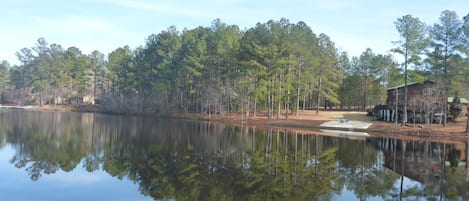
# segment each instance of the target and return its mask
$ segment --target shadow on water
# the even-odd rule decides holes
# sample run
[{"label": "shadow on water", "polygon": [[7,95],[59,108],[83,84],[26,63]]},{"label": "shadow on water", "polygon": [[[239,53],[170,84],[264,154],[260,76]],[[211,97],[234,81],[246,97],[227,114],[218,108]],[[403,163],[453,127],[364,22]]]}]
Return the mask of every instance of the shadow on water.
[{"label": "shadow on water", "polygon": [[130,117],[98,114],[45,112],[2,110],[0,114],[0,146],[11,145],[16,152],[9,162],[17,168],[25,170],[34,182],[45,175],[53,174],[59,170],[67,172],[73,171],[79,166],[83,166],[88,172],[103,171],[112,176],[120,179],[124,178],[134,181],[139,187],[141,193],[157,199],[192,200],[389,200],[423,199],[427,200],[446,199],[466,199],[469,192],[467,164],[468,142],[448,143],[433,142],[429,140],[408,140],[382,137],[378,138],[324,135],[319,131],[315,134],[304,134],[280,130],[259,130],[255,128],[242,128],[204,122],[197,122],[134,116]]}]

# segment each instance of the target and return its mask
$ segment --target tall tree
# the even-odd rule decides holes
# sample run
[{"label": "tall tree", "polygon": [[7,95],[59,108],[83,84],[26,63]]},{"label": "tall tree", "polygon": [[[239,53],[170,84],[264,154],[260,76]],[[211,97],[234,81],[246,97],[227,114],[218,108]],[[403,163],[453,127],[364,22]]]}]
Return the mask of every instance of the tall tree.
[{"label": "tall tree", "polygon": [[322,96],[324,99],[324,106],[327,107],[328,103],[333,104],[338,104],[339,102],[336,89],[339,87],[338,82],[338,72],[336,67],[338,64],[338,54],[334,44],[327,35],[321,33],[318,39],[318,43],[320,48],[319,57],[319,65],[317,69],[317,86],[316,113],[318,115]]},{"label": "tall tree", "polygon": [[[216,105],[219,111],[222,112],[226,109],[221,105],[229,105],[229,98],[225,98],[228,96],[233,97],[237,92],[235,87],[246,75],[246,71],[240,68],[239,63],[239,57],[240,41],[243,36],[242,33],[236,25],[227,25],[218,19],[212,22],[211,31],[208,40],[209,67],[211,70],[211,86],[208,90],[211,95],[212,105]],[[251,90],[247,94],[252,95]]]},{"label": "tall tree", "polygon": [[360,57],[354,58],[352,64],[353,74],[357,75],[359,79],[357,83],[361,83],[361,89],[356,89],[359,91],[355,91],[362,99],[361,103],[359,104],[361,109],[364,110],[371,105],[378,104],[382,98],[379,94],[385,92],[383,88],[384,83],[380,83],[383,76],[386,68],[390,61],[385,60],[386,56],[374,54],[370,48],[368,48],[360,55]]},{"label": "tall tree", "polygon": [[[139,65],[139,78],[138,85],[141,92],[142,106],[147,107],[145,97],[148,95],[158,95],[163,98],[164,108],[171,109],[175,108],[182,109],[174,105],[181,106],[185,104],[184,100],[184,87],[181,83],[183,80],[178,77],[180,73],[178,53],[181,51],[181,37],[175,26],[172,26],[157,35],[151,35],[147,38],[146,43],[141,52],[135,56],[137,57],[141,57],[142,60]],[[152,88],[148,88],[149,85]]]},{"label": "tall tree", "polygon": [[347,52],[342,52],[339,57],[339,65],[341,70],[342,68],[340,75],[339,73],[340,81],[340,85],[338,93],[340,104],[339,106],[341,110],[342,109],[344,108],[346,100],[346,95],[345,97],[346,92],[346,90],[345,92],[347,82],[346,81],[349,72],[351,67],[350,60]]},{"label": "tall tree", "polygon": [[207,45],[206,40],[208,36],[208,29],[203,27],[199,27],[193,30],[185,30],[182,36],[182,43],[181,48],[179,54],[183,75],[185,78],[184,82],[187,95],[190,99],[190,110],[193,112],[202,113],[205,108],[203,108],[203,96],[202,92],[205,87],[207,87],[205,80],[208,74],[206,73],[207,67]]},{"label": "tall tree", "polygon": [[374,67],[372,73],[373,77],[371,93],[371,103],[375,105],[377,104],[381,104],[385,103],[386,95],[386,91],[385,89],[391,86],[397,86],[393,83],[399,80],[400,76],[395,76],[399,73],[396,63],[391,55],[385,55],[380,54],[374,55],[372,63]]},{"label": "tall tree", "polygon": [[26,97],[26,89],[28,80],[27,79],[27,70],[31,63],[34,58],[34,56],[31,49],[27,48],[22,48],[19,52],[15,53],[18,59],[21,63],[21,65],[16,68],[13,68],[13,72],[11,74],[11,79],[17,91],[16,92],[16,99],[19,100],[19,104],[22,105],[25,103]]},{"label": "tall tree", "polygon": [[241,64],[245,67],[247,75],[251,77],[256,90],[254,92],[255,99],[264,95],[266,96],[264,100],[267,108],[268,118],[271,119],[273,115],[273,103],[272,74],[271,72],[273,68],[271,38],[269,27],[265,24],[258,23],[255,27],[248,30],[241,41],[240,48],[240,54]]},{"label": "tall tree", "polygon": [[[102,96],[104,88],[105,66],[106,66],[105,55],[97,50],[94,50],[89,56],[91,72],[92,72],[92,89],[93,99],[92,103],[95,104],[98,99],[98,97],[102,97],[98,100],[101,100],[103,98]],[[98,93],[101,92],[101,95]]]},{"label": "tall tree", "polygon": [[[136,81],[135,70],[132,61],[134,54],[127,45],[123,47],[119,47],[108,55],[108,68],[109,74],[111,81],[111,89],[112,97],[117,98],[118,107],[125,103],[126,99],[131,97],[135,91],[136,87]],[[123,111],[127,111],[130,109],[128,104],[126,104]]]},{"label": "tall tree", "polygon": [[447,122],[448,104],[448,99],[451,80],[455,73],[451,69],[453,61],[458,55],[459,48],[463,45],[462,22],[454,11],[445,10],[441,14],[439,20],[440,22],[436,24],[432,27],[431,33],[432,39],[432,45],[441,50],[442,55],[443,59],[442,65],[443,69],[443,77],[442,81],[444,82],[443,87],[444,96],[443,107],[443,114],[444,116],[443,123],[446,127]]},{"label": "tall tree", "polygon": [[295,114],[298,115],[300,107],[300,100],[303,96],[302,104],[304,109],[305,107],[306,97],[308,92],[307,89],[310,85],[311,80],[315,79],[312,69],[318,65],[316,56],[319,52],[318,41],[317,37],[313,32],[310,27],[303,22],[299,22],[296,24],[292,24],[290,29],[290,33],[287,41],[288,41],[287,45],[291,60],[291,65],[293,66],[292,83],[293,87],[296,88],[296,93]]},{"label": "tall tree", "polygon": [[404,58],[404,101],[402,125],[404,125],[407,121],[407,94],[408,72],[407,72],[409,64],[415,64],[420,60],[420,56],[423,50],[427,45],[427,40],[426,36],[427,30],[426,25],[417,18],[413,17],[409,14],[397,19],[397,20],[394,24],[402,39],[393,43],[398,46],[392,51],[401,54]]},{"label": "tall tree", "polygon": [[52,58],[51,65],[49,68],[50,74],[49,87],[52,92],[52,100],[54,105],[59,104],[63,104],[63,99],[65,95],[65,87],[69,80],[67,76],[67,72],[65,68],[65,51],[60,44],[51,44],[49,48],[50,48],[50,54]]},{"label": "tall tree", "polygon": [[90,83],[91,79],[90,80],[91,70],[90,59],[85,55],[81,52],[81,50],[76,47],[69,47],[65,53],[65,59],[64,66],[67,72],[66,78],[69,79],[67,85],[69,89],[69,94],[70,99],[74,99],[76,104],[80,104],[83,100],[84,93],[88,90],[91,85]]},{"label": "tall tree", "polygon": [[364,81],[363,97],[363,101],[362,110],[366,110],[369,103],[369,93],[370,77],[372,77],[375,65],[374,66],[373,59],[374,55],[371,49],[367,48],[365,52],[364,52],[360,55],[359,62],[360,62],[358,68],[360,72],[360,73],[363,77]]},{"label": "tall tree", "polygon": [[39,95],[39,105],[42,106],[43,102],[43,98],[47,90],[49,83],[48,83],[51,77],[51,73],[50,68],[52,63],[52,59],[50,53],[50,49],[48,48],[48,44],[44,38],[39,38],[36,45],[33,49],[36,53],[37,56],[34,59],[33,65],[29,68],[30,70],[28,73],[30,82],[34,92]]},{"label": "tall tree", "polygon": [[[465,57],[462,62],[461,65],[463,68],[463,77],[464,87],[465,89],[469,88],[469,14],[467,14],[467,15],[463,17],[462,25],[463,39],[464,45],[460,47],[460,51],[465,55]],[[467,118],[466,125],[466,134],[468,134],[469,136],[469,118]],[[462,92],[466,97],[469,95],[469,91],[466,90]]]}]

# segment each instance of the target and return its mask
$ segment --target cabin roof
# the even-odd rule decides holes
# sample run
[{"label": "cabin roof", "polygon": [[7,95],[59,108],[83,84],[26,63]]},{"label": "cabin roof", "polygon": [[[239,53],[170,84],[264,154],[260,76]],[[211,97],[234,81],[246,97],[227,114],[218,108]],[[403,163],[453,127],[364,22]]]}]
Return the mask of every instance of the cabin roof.
[{"label": "cabin roof", "polygon": [[[403,85],[400,85],[388,88],[387,90],[390,91],[388,90],[392,90],[404,87],[405,85],[406,84],[401,84]],[[420,83],[418,82],[410,82],[412,83],[407,83],[407,87],[408,86],[414,85]]]},{"label": "cabin roof", "polygon": [[[413,82],[407,83],[407,86],[410,86],[418,84],[424,84],[429,83],[434,84],[435,82],[427,80],[422,83],[420,82]],[[406,84],[401,84],[403,85],[400,85],[388,88],[387,91],[391,90],[400,89],[398,88],[403,88],[405,85]]]}]

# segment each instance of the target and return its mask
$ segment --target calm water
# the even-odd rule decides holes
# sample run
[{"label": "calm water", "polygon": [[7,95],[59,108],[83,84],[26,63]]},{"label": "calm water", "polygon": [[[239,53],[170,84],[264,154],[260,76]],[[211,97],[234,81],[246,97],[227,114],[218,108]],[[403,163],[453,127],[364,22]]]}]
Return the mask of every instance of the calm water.
[{"label": "calm water", "polygon": [[376,200],[467,200],[469,196],[469,179],[465,163],[467,150],[465,142],[441,143],[422,140],[402,140],[390,138],[351,139],[312,135],[305,135],[274,130],[267,131],[218,125],[208,123],[141,117],[114,116],[99,114],[41,112],[14,110],[0,110],[0,194],[2,200],[164,200]]}]

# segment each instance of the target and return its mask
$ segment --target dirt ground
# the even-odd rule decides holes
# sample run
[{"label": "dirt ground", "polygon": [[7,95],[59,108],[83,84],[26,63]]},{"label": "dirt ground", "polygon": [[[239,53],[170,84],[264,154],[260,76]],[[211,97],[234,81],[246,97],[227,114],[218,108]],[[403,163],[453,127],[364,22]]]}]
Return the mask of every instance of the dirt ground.
[{"label": "dirt ground", "polygon": [[184,118],[201,119],[213,122],[242,126],[254,127],[262,129],[277,128],[287,129],[292,132],[311,133],[316,133],[313,128],[317,129],[319,125],[327,121],[336,120],[340,118],[348,118],[355,121],[363,121],[373,123],[367,130],[371,137],[385,137],[417,139],[430,138],[439,141],[468,141],[469,138],[465,132],[466,122],[466,118],[461,118],[454,122],[449,122],[446,127],[437,124],[433,124],[429,126],[417,124],[409,124],[405,127],[398,124],[379,121],[375,121],[364,112],[346,111],[320,111],[318,115],[315,111],[306,110],[308,111],[302,111],[297,115],[289,113],[288,120],[285,120],[285,113],[283,113],[277,118],[276,114],[269,120],[266,113],[259,113],[254,117],[252,113],[246,119],[246,115],[236,114],[227,114],[223,115],[213,114],[212,115],[206,114],[195,114],[185,115]]}]

